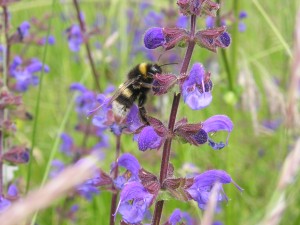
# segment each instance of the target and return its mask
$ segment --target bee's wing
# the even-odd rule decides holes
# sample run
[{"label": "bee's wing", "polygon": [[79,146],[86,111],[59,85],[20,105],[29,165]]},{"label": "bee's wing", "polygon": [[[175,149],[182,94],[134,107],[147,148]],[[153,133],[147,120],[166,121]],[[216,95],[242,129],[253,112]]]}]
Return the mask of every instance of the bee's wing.
[{"label": "bee's wing", "polygon": [[118,89],[113,95],[108,102],[106,100],[105,102],[94,109],[88,112],[88,116],[91,116],[92,115],[101,108],[102,108],[104,104],[110,105],[126,88],[135,83],[136,83],[139,78],[140,77],[135,77],[137,78],[130,79],[123,83],[123,85],[122,83]]},{"label": "bee's wing", "polygon": [[140,77],[135,77],[137,78],[130,79],[123,83],[123,85],[122,83],[118,89],[113,95],[110,99],[108,105],[112,103],[123,91],[131,85],[135,83],[136,83],[136,82],[139,78]]}]

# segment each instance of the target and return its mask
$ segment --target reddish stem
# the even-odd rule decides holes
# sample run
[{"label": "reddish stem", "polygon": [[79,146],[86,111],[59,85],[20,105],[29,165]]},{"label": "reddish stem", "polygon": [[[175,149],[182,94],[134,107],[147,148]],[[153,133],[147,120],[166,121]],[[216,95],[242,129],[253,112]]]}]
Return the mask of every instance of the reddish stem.
[{"label": "reddish stem", "polygon": [[[186,74],[191,58],[194,49],[195,43],[194,39],[196,20],[196,16],[192,15],[194,16],[191,16],[191,34],[189,42],[184,59],[182,65],[180,72],[180,74]],[[166,179],[168,171],[168,167],[170,158],[170,154],[172,141],[172,137],[168,137],[164,144],[162,156],[160,175],[160,184],[162,184],[165,179]],[[176,94],[175,92],[173,99],[173,100],[168,127],[170,132],[173,133],[174,125],[175,127],[176,117],[177,113],[180,99],[180,93]],[[152,223],[152,225],[159,225],[163,208],[164,201],[163,200],[156,202]]]},{"label": "reddish stem", "polygon": [[[92,56],[88,40],[85,40],[85,46],[88,57],[89,62],[92,69],[94,79],[95,83],[96,86],[99,92],[101,92],[101,88],[99,82],[99,76],[96,70],[94,62]],[[77,16],[80,26],[81,33],[84,35],[86,30],[85,27],[84,21],[82,19],[80,13],[80,8],[77,0],[73,0],[75,8],[76,8]]]}]

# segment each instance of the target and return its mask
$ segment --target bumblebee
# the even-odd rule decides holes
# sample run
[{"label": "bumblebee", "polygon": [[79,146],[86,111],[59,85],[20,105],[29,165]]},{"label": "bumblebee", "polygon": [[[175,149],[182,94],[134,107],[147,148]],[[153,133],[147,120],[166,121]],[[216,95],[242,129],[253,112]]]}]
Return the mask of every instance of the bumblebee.
[{"label": "bumblebee", "polygon": [[154,79],[154,75],[158,73],[161,74],[162,72],[161,66],[156,64],[146,63],[140,63],[130,70],[127,76],[127,81],[120,85],[118,90],[114,93],[109,102],[112,106],[113,112],[118,116],[124,118],[128,113],[134,102],[137,100],[137,104],[139,109],[139,114],[140,118],[144,123],[148,124],[147,116],[146,114],[146,110],[144,106],[147,98],[147,94],[152,87],[152,83]]}]

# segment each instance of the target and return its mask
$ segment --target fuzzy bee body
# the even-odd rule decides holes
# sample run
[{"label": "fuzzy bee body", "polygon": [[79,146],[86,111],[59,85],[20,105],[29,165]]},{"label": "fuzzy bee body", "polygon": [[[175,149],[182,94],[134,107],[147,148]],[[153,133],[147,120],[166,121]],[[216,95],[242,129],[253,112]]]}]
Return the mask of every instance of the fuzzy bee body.
[{"label": "fuzzy bee body", "polygon": [[120,85],[118,90],[116,92],[112,97],[110,101],[112,105],[113,110],[115,114],[121,117],[125,117],[128,113],[133,104],[137,100],[138,105],[140,118],[144,123],[148,123],[146,115],[146,111],[144,107],[147,98],[147,94],[151,88],[153,80],[154,75],[158,73],[162,73],[161,67],[156,64],[145,63],[141,63],[136,66],[128,73],[127,77],[127,81]]}]

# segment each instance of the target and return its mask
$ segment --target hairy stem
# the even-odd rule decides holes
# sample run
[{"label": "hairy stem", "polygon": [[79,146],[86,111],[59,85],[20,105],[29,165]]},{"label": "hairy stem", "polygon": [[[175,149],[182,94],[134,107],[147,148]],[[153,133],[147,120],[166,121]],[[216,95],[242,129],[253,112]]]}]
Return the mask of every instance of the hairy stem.
[{"label": "hairy stem", "polygon": [[[196,16],[192,15],[194,16],[191,16],[191,34],[189,43],[186,52],[182,65],[180,72],[180,74],[186,74],[188,69],[188,68],[191,58],[195,45],[194,37],[196,24]],[[164,144],[163,149],[161,165],[160,176],[160,184],[162,185],[163,181],[165,180],[167,176],[170,157],[171,147],[172,141],[172,137],[168,137]],[[168,129],[172,134],[175,125],[176,119],[180,98],[181,93],[175,93],[173,99],[173,101],[169,119]],[[156,202],[152,223],[152,225],[159,225],[163,208],[164,202],[163,200]]]},{"label": "hairy stem", "polygon": [[[88,40],[85,41],[85,46],[88,57],[89,62],[92,70],[95,83],[95,85],[97,88],[99,92],[101,92],[101,88],[99,82],[99,76],[96,70],[96,69],[92,56]],[[79,21],[81,31],[82,35],[84,35],[86,30],[85,27],[84,21],[83,21],[81,16],[80,13],[80,8],[77,0],[73,0],[74,5],[76,9],[78,21]]]},{"label": "hairy stem", "polygon": [[[112,184],[112,188],[113,192],[111,201],[110,218],[110,225],[114,225],[115,223],[114,216],[117,206],[118,191],[115,187],[114,184]],[[116,163],[120,155],[121,137],[122,136],[118,135],[116,137],[116,156],[115,161]],[[116,179],[118,175],[119,170],[117,165],[116,168],[115,167],[114,172],[113,179]]]}]

